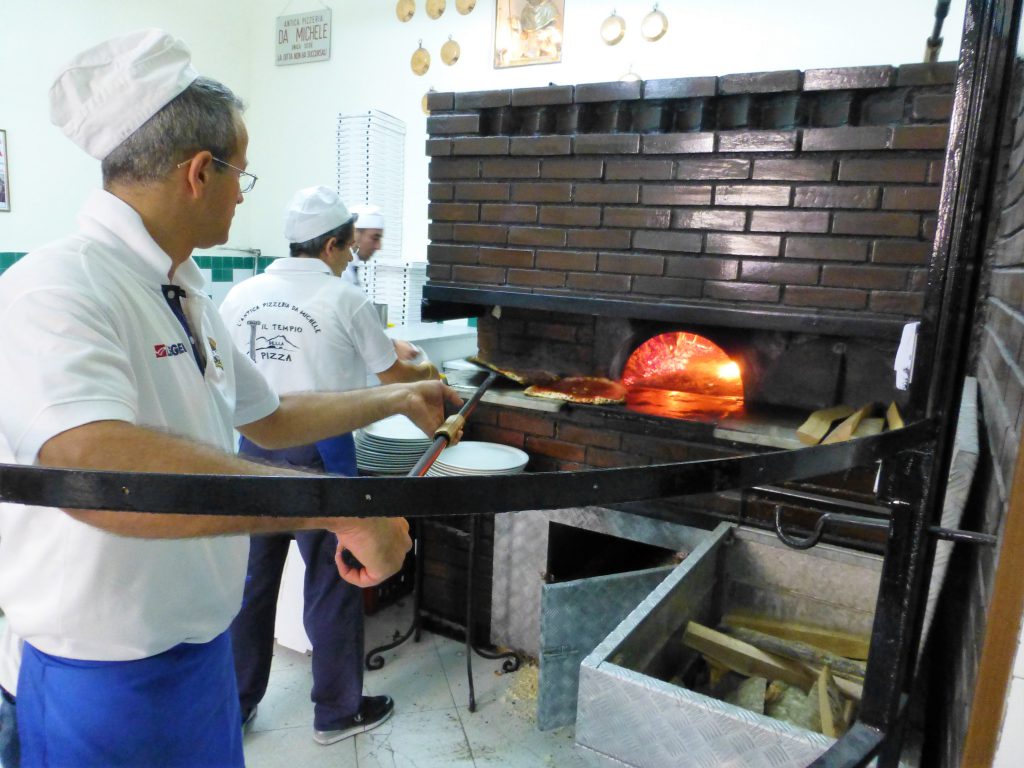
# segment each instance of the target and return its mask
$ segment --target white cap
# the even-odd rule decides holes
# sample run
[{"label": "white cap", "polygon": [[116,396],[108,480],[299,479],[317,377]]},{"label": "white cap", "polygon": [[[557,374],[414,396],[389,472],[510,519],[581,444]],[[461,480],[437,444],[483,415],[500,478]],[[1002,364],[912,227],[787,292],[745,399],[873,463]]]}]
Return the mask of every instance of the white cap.
[{"label": "white cap", "polygon": [[341,226],[353,218],[351,214],[339,197],[332,189],[324,186],[304,188],[295,193],[286,210],[284,234],[289,243],[303,243],[326,233]]},{"label": "white cap", "polygon": [[50,120],[71,140],[93,157],[102,160],[163,107],[188,87],[199,75],[190,63],[190,51],[182,41],[158,29],[146,29],[106,41],[79,54],[69,62],[57,77],[50,90]]},{"label": "white cap", "polygon": [[384,218],[382,210],[378,206],[366,204],[368,205],[354,206],[352,210],[357,216],[356,228],[360,229],[384,229]]}]

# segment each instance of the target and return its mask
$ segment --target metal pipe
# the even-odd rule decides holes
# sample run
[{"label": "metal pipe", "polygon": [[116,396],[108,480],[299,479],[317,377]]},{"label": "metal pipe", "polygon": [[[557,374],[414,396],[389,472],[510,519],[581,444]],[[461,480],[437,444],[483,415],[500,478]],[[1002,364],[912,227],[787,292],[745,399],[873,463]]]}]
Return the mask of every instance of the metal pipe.
[{"label": "metal pipe", "polygon": [[924,60],[925,63],[935,63],[938,59],[943,41],[941,34],[944,21],[948,13],[950,5],[950,0],[938,0],[935,11],[935,19],[933,29],[931,36],[927,39]]}]

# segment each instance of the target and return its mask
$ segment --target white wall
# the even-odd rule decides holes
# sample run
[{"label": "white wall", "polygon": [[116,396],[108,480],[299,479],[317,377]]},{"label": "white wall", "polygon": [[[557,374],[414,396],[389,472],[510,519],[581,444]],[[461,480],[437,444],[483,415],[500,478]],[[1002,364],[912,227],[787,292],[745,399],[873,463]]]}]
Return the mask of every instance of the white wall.
[{"label": "white wall", "polygon": [[[935,0],[817,0],[661,0],[659,5],[669,18],[669,33],[655,44],[640,39],[639,22],[654,4],[649,0],[567,0],[563,63],[496,70],[492,67],[494,0],[480,0],[471,15],[459,16],[452,0],[440,20],[428,19],[419,0],[417,14],[407,24],[397,21],[392,0],[333,0],[333,52],[331,61],[283,67],[273,66],[275,16],[320,7],[319,0],[120,0],[4,0],[0,20],[0,127],[8,131],[12,212],[0,214],[0,251],[26,250],[68,231],[85,191],[99,182],[98,164],[75,148],[48,124],[46,94],[54,72],[74,52],[109,36],[143,26],[162,26],[186,39],[199,71],[224,81],[249,103],[250,168],[261,180],[236,215],[230,245],[282,254],[281,211],[294,189],[316,183],[334,184],[336,115],[380,108],[407,123],[404,256],[426,257],[427,164],[421,96],[428,90],[462,91],[616,80],[631,68],[645,78],[715,75],[741,72],[919,62],[933,22]],[[627,23],[626,37],[615,47],[604,46],[598,35],[599,25],[614,6]],[[942,59],[955,59],[965,0],[954,0],[946,26]],[[413,75],[408,62],[420,39],[433,56],[431,69],[423,78]],[[440,62],[440,47],[450,35],[461,45],[462,56],[453,68]]]},{"label": "white wall", "polygon": [[[147,26],[160,26],[187,40],[192,48],[196,67],[203,73],[231,84],[242,93],[248,92],[250,77],[246,28],[221,20],[238,18],[247,0],[177,0],[173,2],[109,0],[0,0],[0,128],[7,131],[12,212],[0,214],[0,251],[25,251],[70,231],[85,191],[100,184],[99,164],[64,138],[48,121],[48,90],[58,68],[76,52],[109,37]],[[216,21],[208,15],[211,4],[219,7]]]}]

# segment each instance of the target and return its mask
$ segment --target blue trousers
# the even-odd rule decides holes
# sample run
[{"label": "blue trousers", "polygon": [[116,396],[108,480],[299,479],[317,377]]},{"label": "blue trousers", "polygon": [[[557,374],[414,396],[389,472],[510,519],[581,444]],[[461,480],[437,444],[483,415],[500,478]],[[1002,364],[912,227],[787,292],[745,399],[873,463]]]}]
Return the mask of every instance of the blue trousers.
[{"label": "blue trousers", "polygon": [[18,679],[17,714],[22,768],[242,768],[244,764],[238,704],[229,638],[226,632],[206,644],[180,644],[154,657],[124,662],[81,661],[44,654],[26,642]]},{"label": "blue trousers", "polygon": [[[232,624],[231,632],[240,705],[243,712],[249,711],[263,698],[268,684],[272,658],[277,598],[290,541],[294,538],[305,563],[303,624],[313,646],[312,660],[314,728],[318,730],[334,730],[359,711],[362,696],[364,631],[362,590],[340,579],[334,559],[337,543],[335,535],[325,531],[301,531],[294,534],[252,535],[242,608]],[[277,452],[264,451],[243,439],[239,453],[295,467],[304,467],[338,472],[344,468],[355,475],[353,446],[351,468],[333,458],[341,453],[337,441],[328,447],[309,446]]]}]

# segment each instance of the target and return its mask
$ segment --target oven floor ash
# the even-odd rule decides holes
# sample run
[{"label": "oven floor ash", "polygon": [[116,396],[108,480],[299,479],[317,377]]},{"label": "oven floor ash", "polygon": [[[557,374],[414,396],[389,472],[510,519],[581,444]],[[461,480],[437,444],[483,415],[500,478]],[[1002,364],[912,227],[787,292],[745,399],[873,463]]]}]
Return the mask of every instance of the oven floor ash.
[{"label": "oven floor ash", "polygon": [[[386,662],[381,670],[365,672],[364,686],[368,695],[389,694],[397,703],[393,717],[373,731],[327,747],[318,746],[312,739],[312,705],[308,697],[311,684],[310,657],[277,645],[268,690],[244,746],[247,768],[440,768],[480,768],[498,766],[517,768],[592,768],[595,764],[575,751],[573,726],[540,733],[536,726],[536,668],[525,666],[516,673],[497,675],[501,663],[474,656],[473,665],[477,710],[469,713],[464,643],[423,631],[419,644],[411,640],[384,654]],[[411,598],[406,598],[366,619],[366,648],[371,648],[390,640],[396,628],[404,632],[411,620]]]}]

